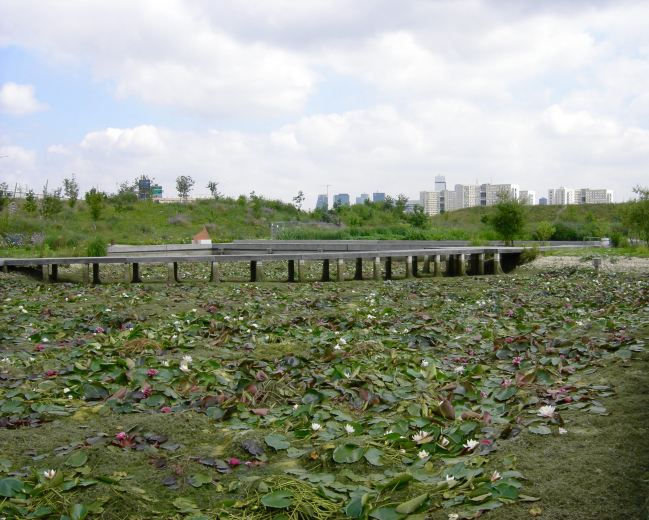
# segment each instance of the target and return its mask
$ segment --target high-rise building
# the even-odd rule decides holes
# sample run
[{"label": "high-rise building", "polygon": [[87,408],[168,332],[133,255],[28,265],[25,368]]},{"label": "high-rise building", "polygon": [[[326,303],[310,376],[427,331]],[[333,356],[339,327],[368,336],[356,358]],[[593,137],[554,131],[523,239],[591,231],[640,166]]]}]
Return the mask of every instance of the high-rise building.
[{"label": "high-rise building", "polygon": [[421,191],[420,194],[420,198],[418,202],[424,209],[424,213],[429,216],[436,215],[440,213],[440,191]]},{"label": "high-rise building", "polygon": [[539,200],[539,205],[547,205],[548,203],[548,202],[547,198],[543,197],[542,196]]},{"label": "high-rise building", "polygon": [[524,201],[529,205],[535,205],[535,191],[525,190],[521,190],[519,194],[519,199],[520,201]]},{"label": "high-rise building", "polygon": [[356,204],[362,204],[366,201],[364,200],[369,200],[369,195],[365,193],[362,193],[360,197],[356,197]]},{"label": "high-rise building", "polygon": [[455,191],[456,209],[478,206],[481,205],[481,185],[469,185],[455,184]]},{"label": "high-rise building", "polygon": [[497,204],[499,201],[499,197],[500,193],[508,193],[513,199],[518,199],[519,195],[519,186],[514,184],[485,184],[485,205],[489,206]]},{"label": "high-rise building", "polygon": [[333,197],[334,204],[338,203],[340,205],[345,205],[349,206],[350,204],[350,198],[348,194],[338,194]]},{"label": "high-rise building", "polygon": [[548,189],[548,205],[557,205],[578,204],[579,202],[574,189],[570,189],[563,187],[556,189]]},{"label": "high-rise building", "polygon": [[435,191],[440,192],[446,190],[446,181],[445,176],[435,176]]},{"label": "high-rise building", "polygon": [[381,201],[384,201],[385,199],[385,193],[381,193],[377,192],[375,194],[374,192],[372,197],[373,202]]},{"label": "high-rise building", "polygon": [[444,190],[440,192],[440,213],[442,210],[446,212],[451,211],[458,209],[457,204],[456,192],[449,190]]},{"label": "high-rise building", "polygon": [[603,203],[613,203],[613,190],[601,189],[592,190],[590,189],[582,189],[577,191],[578,203],[582,204]]},{"label": "high-rise building", "polygon": [[328,209],[328,196],[325,194],[320,194],[322,195],[318,195],[317,203],[315,208]]}]

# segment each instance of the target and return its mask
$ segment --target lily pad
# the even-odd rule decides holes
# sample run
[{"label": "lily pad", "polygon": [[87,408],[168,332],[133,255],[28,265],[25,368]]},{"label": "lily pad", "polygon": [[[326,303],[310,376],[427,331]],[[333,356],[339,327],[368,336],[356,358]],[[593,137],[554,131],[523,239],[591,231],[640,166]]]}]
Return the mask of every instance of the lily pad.
[{"label": "lily pad", "polygon": [[339,446],[334,450],[333,455],[333,461],[340,463],[351,463],[358,462],[361,458],[364,452],[363,448],[359,447],[355,444],[351,443],[347,443]]},{"label": "lily pad", "polygon": [[292,499],[293,495],[290,491],[284,490],[279,490],[272,492],[265,495],[261,498],[261,503],[267,507],[280,509],[288,507],[292,505],[293,501]]},{"label": "lily pad", "polygon": [[279,434],[272,434],[265,437],[264,439],[267,445],[277,450],[284,450],[290,448],[290,442],[286,441],[286,436]]}]

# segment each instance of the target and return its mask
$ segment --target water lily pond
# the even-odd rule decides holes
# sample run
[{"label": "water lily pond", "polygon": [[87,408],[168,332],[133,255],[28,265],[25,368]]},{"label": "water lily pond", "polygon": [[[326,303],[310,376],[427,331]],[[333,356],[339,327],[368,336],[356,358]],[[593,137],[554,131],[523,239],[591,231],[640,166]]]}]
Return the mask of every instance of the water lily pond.
[{"label": "water lily pond", "polygon": [[596,276],[587,265],[575,268],[513,274],[501,277],[433,278],[384,282],[306,283],[145,284],[86,286],[68,283],[46,285],[20,274],[2,276],[0,288],[0,518],[114,518],[351,519],[408,520],[468,518],[640,518],[647,498],[649,381],[645,340],[649,335],[649,279],[646,275],[609,272]]}]

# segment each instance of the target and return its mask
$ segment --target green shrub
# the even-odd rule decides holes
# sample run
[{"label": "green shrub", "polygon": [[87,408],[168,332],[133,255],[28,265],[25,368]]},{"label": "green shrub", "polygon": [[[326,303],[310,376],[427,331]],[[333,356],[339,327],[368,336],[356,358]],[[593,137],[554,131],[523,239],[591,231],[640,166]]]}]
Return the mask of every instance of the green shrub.
[{"label": "green shrub", "polygon": [[521,254],[520,259],[520,264],[526,264],[531,262],[537,259],[541,254],[540,248],[538,244],[534,244],[531,248],[524,248]]},{"label": "green shrub", "polygon": [[96,237],[88,243],[86,250],[87,256],[96,257],[107,256],[107,245],[104,239],[100,237]]},{"label": "green shrub", "polygon": [[536,229],[535,234],[536,239],[542,242],[548,242],[552,236],[556,231],[556,227],[551,226],[548,222],[544,221],[538,224]]},{"label": "green shrub", "polygon": [[616,248],[620,247],[621,242],[623,238],[623,236],[621,232],[617,231],[613,231],[611,234],[610,238],[611,240],[611,244]]}]

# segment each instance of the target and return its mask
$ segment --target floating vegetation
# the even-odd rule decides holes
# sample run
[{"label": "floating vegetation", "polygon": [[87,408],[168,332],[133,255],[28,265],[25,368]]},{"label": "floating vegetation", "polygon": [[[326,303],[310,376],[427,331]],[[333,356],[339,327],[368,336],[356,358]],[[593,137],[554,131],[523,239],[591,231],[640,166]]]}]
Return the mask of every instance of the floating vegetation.
[{"label": "floating vegetation", "polygon": [[[346,518],[404,519],[445,518],[451,513],[466,519],[509,504],[538,501],[526,488],[525,475],[517,471],[515,458],[494,456],[505,444],[520,436],[571,436],[570,415],[581,412],[607,418],[613,411],[605,400],[617,393],[611,382],[586,378],[608,362],[628,366],[646,348],[641,334],[648,327],[649,284],[646,277],[624,278],[612,274],[593,277],[590,270],[577,268],[527,276],[427,279],[399,282],[272,284],[81,286],[65,284],[43,285],[12,279],[2,281],[0,315],[0,464],[0,510],[3,517],[82,518],[102,511],[104,518],[121,518],[129,507],[142,516],[169,515],[259,519]],[[121,499],[101,502],[106,495]]]}]

